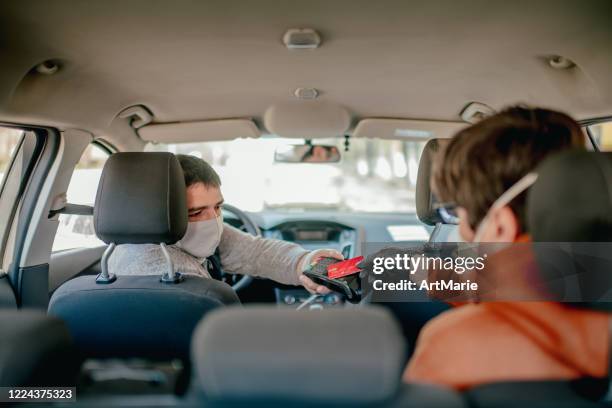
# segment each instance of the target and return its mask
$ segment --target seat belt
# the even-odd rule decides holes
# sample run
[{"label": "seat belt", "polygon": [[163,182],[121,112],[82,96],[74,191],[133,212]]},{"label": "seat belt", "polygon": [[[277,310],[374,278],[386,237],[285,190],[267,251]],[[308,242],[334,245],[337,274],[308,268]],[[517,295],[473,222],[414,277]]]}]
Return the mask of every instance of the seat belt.
[{"label": "seat belt", "polygon": [[214,254],[205,259],[206,264],[205,266],[208,272],[213,279],[221,281],[223,277],[224,273],[222,268],[220,254],[218,246],[215,250]]}]

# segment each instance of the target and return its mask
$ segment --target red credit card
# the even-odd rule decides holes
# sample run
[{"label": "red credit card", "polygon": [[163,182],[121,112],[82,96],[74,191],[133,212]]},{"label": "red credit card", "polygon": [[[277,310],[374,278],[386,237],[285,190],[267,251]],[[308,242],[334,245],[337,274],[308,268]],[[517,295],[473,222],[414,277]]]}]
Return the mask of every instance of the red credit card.
[{"label": "red credit card", "polygon": [[363,256],[359,256],[351,259],[346,260],[333,264],[332,264],[327,267],[328,277],[331,279],[335,279],[357,273],[362,270],[356,266],[365,258]]}]

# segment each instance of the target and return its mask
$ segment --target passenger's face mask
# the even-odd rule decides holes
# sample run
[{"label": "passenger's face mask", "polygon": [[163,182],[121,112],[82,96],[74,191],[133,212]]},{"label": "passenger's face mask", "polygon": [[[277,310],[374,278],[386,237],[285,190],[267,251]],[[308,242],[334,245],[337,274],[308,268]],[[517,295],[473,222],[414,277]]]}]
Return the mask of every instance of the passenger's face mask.
[{"label": "passenger's face mask", "polygon": [[535,183],[537,179],[537,173],[529,173],[522,178],[508,189],[494,202],[483,219],[478,226],[474,236],[473,242],[477,243],[481,242],[483,236],[486,231],[493,214],[500,209],[510,204],[511,201]]},{"label": "passenger's face mask", "polygon": [[213,255],[220,242],[223,229],[223,217],[220,215],[209,220],[189,222],[185,234],[181,240],[176,243],[176,246],[182,249],[186,252],[197,258],[206,258]]}]

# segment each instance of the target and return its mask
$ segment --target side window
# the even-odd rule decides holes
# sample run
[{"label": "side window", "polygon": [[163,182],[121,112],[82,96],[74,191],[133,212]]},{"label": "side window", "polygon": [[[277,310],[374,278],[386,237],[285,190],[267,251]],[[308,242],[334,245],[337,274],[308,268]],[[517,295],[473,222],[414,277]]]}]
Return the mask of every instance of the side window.
[{"label": "side window", "polygon": [[4,184],[4,179],[15,152],[23,136],[23,131],[19,129],[0,127],[0,186]]},{"label": "side window", "polygon": [[590,132],[601,151],[612,151],[612,121],[610,121],[588,126]]},{"label": "side window", "polygon": [[[23,143],[25,131],[19,129],[3,127],[0,127],[0,268],[4,268],[9,260],[5,258],[5,249],[14,214],[13,211],[15,207],[19,192],[24,167],[27,165],[26,159],[20,161],[17,157]],[[12,167],[14,177],[8,177]]]},{"label": "side window", "polygon": [[[108,152],[94,143],[87,147],[76,166],[67,191],[67,201],[73,204],[94,205],[97,189],[104,164],[109,156]],[[95,235],[92,216],[84,215],[60,214],[58,229],[54,241],[52,252],[76,248],[89,248],[104,245]]]},{"label": "side window", "polygon": [[0,126],[0,268],[6,268],[12,257],[14,240],[12,239],[15,225],[14,221],[19,215],[19,204],[27,182],[28,173],[32,167],[34,157],[40,146],[38,136],[32,131]]}]

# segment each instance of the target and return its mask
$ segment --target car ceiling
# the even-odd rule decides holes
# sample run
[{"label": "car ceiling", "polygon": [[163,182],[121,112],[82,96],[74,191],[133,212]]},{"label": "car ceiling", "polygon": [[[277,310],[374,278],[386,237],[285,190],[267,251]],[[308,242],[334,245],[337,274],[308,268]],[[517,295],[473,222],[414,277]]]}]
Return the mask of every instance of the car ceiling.
[{"label": "car ceiling", "polygon": [[[390,117],[457,121],[460,110],[470,101],[479,101],[497,109],[509,104],[524,103],[557,108],[583,118],[612,114],[612,1],[405,1],[370,0],[146,1],[38,1],[22,0],[0,4],[0,53],[3,67],[0,76],[0,120],[83,128],[98,134],[107,133],[120,110],[142,103],[152,112],[157,123],[227,118],[253,118],[261,128],[264,111],[271,105],[293,101],[296,87],[315,87],[321,92],[320,99],[346,108],[354,121],[367,117]],[[288,50],[281,41],[287,28],[314,27],[322,36],[322,45],[317,50]],[[31,69],[46,59],[59,59],[62,68],[55,75],[44,76]],[[576,68],[557,71],[549,66],[545,57],[559,54],[576,62]]]}]

